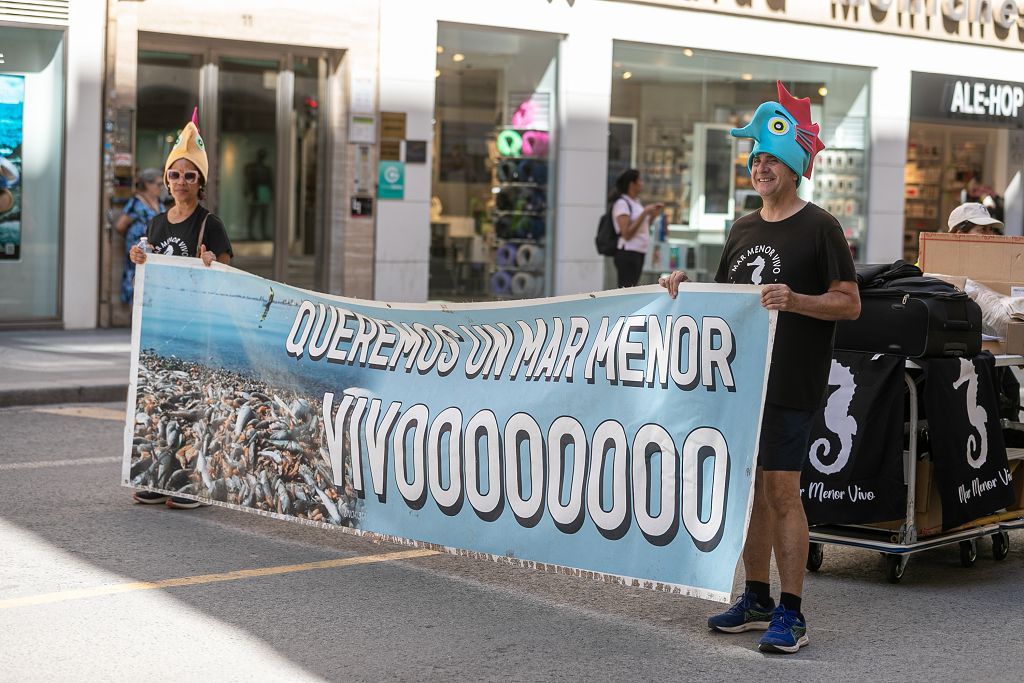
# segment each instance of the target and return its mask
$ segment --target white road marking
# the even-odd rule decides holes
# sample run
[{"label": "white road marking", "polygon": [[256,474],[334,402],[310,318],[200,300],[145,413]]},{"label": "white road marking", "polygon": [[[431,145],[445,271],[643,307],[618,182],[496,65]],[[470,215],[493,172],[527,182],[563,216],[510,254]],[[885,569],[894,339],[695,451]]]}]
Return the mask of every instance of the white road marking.
[{"label": "white road marking", "polygon": [[60,467],[102,464],[120,462],[123,458],[120,456],[103,456],[101,457],[81,458],[27,462],[4,463],[0,463],[0,471],[40,469],[51,467]]},{"label": "white road marking", "polygon": [[96,406],[62,406],[58,407],[41,407],[33,408],[32,412],[52,414],[63,416],[82,417],[115,421],[122,422],[126,422],[126,412],[123,410],[118,410]]}]

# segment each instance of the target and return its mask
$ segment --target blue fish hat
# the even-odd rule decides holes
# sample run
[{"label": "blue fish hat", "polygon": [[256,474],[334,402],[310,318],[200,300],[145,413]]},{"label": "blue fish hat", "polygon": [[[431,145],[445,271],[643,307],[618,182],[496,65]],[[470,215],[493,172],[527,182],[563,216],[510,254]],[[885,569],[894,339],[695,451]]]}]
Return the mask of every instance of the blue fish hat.
[{"label": "blue fish hat", "polygon": [[795,98],[786,90],[781,81],[777,81],[779,102],[770,101],[762,103],[756,110],[750,122],[744,127],[731,129],[730,134],[735,137],[750,137],[756,142],[748,158],[748,171],[752,170],[753,159],[760,153],[766,153],[775,157],[796,173],[798,187],[802,176],[810,178],[815,156],[825,147],[818,136],[819,125],[810,121],[810,98]]}]

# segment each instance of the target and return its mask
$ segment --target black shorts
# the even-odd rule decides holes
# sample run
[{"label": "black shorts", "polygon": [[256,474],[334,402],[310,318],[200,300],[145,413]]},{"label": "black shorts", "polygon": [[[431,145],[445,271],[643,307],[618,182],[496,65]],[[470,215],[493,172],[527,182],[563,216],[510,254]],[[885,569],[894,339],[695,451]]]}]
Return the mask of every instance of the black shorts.
[{"label": "black shorts", "polygon": [[809,455],[809,438],[816,412],[789,408],[765,402],[759,443],[758,466],[770,471],[801,471]]}]

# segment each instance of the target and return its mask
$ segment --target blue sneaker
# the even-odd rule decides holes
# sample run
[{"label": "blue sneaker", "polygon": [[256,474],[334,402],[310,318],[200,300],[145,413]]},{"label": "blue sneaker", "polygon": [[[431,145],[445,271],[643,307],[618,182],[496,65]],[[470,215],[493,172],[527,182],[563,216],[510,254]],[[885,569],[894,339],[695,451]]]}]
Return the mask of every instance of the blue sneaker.
[{"label": "blue sneaker", "polygon": [[710,629],[728,633],[737,633],[752,630],[764,630],[768,629],[773,616],[774,602],[769,598],[769,605],[763,606],[758,603],[756,595],[753,591],[744,592],[734,605],[724,613],[710,617],[707,622]]},{"label": "blue sneaker", "polygon": [[768,630],[759,642],[759,650],[763,652],[796,653],[801,647],[810,644],[806,632],[806,624],[799,612],[786,609],[783,605],[779,605],[772,614],[771,623]]}]

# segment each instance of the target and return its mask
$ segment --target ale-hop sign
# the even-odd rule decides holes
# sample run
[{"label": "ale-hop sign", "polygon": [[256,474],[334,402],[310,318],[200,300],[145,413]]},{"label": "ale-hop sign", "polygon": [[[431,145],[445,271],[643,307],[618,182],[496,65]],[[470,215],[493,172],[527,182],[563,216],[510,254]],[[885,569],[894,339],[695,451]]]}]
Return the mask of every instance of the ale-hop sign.
[{"label": "ale-hop sign", "polygon": [[121,483],[403,543],[597,576],[724,601],[729,597],[749,515],[755,456],[776,314],[762,309],[757,287],[687,284],[676,301],[654,287],[509,303],[411,305],[362,301],[311,293],[220,266],[205,269],[191,260],[154,256],[139,271],[134,309],[132,378]]},{"label": "ale-hop sign", "polygon": [[972,121],[979,124],[1003,127],[1024,125],[1024,84],[928,73],[914,72],[912,76],[911,101],[911,117],[916,120],[925,121],[947,122],[951,120]]}]

